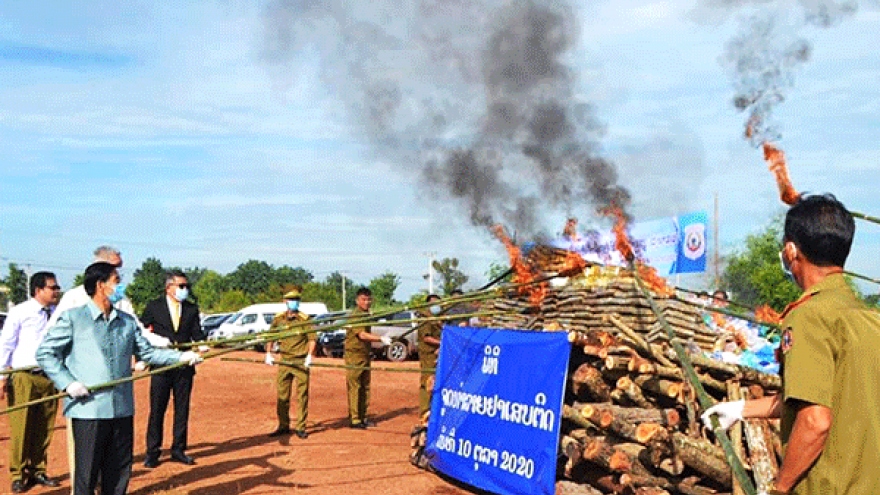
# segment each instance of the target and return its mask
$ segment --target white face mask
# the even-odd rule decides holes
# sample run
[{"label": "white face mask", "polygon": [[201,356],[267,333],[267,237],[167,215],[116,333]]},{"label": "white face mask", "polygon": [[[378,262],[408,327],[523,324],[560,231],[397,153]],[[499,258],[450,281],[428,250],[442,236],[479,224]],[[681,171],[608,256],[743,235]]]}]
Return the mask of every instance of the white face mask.
[{"label": "white face mask", "polygon": [[179,287],[175,289],[175,297],[178,301],[182,302],[182,301],[186,300],[189,294],[189,290],[186,288],[181,288]]},{"label": "white face mask", "polygon": [[779,253],[780,264],[783,272],[790,281],[797,283],[793,273],[790,267],[786,262],[783,255],[782,250]]}]

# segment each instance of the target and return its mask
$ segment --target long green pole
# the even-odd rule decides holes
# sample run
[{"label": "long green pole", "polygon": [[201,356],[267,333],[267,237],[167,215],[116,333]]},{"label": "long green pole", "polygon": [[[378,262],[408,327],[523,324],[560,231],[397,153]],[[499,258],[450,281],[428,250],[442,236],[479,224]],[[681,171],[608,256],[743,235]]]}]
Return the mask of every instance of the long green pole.
[{"label": "long green pole", "polygon": [[849,271],[844,271],[844,274],[859,279],[877,284],[880,284],[880,279],[870,277],[853,272]]},{"label": "long green pole", "polygon": [[[670,343],[682,367],[684,375],[695,392],[698,400],[704,411],[713,405],[712,400],[706,392],[701,383],[686,352],[679,342],[677,337],[649,291],[644,284],[633,261],[629,260],[629,264],[639,289],[646,298],[661,325],[667,333]],[[750,477],[746,472],[735,451],[731,442],[725,431],[720,425],[717,416],[711,416],[712,429],[720,443],[725,454],[726,459],[742,489],[746,495],[756,495],[757,491]]]},{"label": "long green pole", "polygon": [[[488,289],[476,291],[457,297],[448,298],[438,302],[434,301],[408,306],[370,315],[347,319],[344,323],[323,326],[303,333],[310,333],[335,329],[350,326],[365,326],[361,324],[376,324],[376,319],[392,315],[401,311],[423,309],[438,304],[445,306],[449,306],[466,302],[473,302],[496,298],[507,291],[531,285],[543,283],[561,276],[560,274],[553,274],[532,281],[514,284],[508,284]],[[221,345],[256,338],[268,338],[271,334],[264,332],[257,336],[253,334],[212,341],[202,341],[177,344],[172,348],[187,348],[202,345]],[[314,320],[296,322],[284,326],[282,331],[295,328],[310,327],[314,325]],[[444,319],[455,319],[466,317],[488,315],[491,313],[474,313],[463,315],[455,315]],[[392,323],[403,323],[417,321],[429,321],[430,317],[416,320],[397,320]],[[432,317],[437,320],[445,317]],[[292,333],[284,337],[297,334]]]},{"label": "long green pole", "polygon": [[[315,328],[313,320],[300,321],[284,325],[274,332],[264,332],[257,334],[251,334],[219,340],[181,343],[170,347],[177,348],[189,348],[204,345],[216,346],[245,341],[256,343],[267,343],[298,335],[328,331],[346,327],[355,327],[373,325],[377,324],[376,315],[370,315],[366,317],[350,318],[338,323],[330,324]],[[396,320],[388,320],[381,323],[385,325],[395,325],[448,320],[478,316],[490,316],[503,313],[503,311],[488,311],[465,314],[446,315]]]},{"label": "long green pole", "polygon": [[[341,365],[312,362],[309,367],[314,368],[340,369],[353,370],[368,370],[386,372],[411,373],[433,373],[435,368],[416,369],[400,368],[377,367],[369,366]],[[221,358],[221,361],[234,362],[241,362],[265,364],[264,360],[248,358]],[[278,366],[286,366],[300,368],[306,368],[302,362],[295,362],[280,360],[275,360],[273,365]]]},{"label": "long green pole", "polygon": [[[99,384],[88,386],[87,389],[91,392],[112,388],[118,385],[138,380],[174,369],[190,365],[186,362],[180,362],[155,369],[144,373]],[[0,411],[0,415],[4,415],[19,410],[43,403],[63,398],[69,395],[65,392],[56,394],[16,405]],[[202,359],[208,359],[216,357],[249,347],[254,344],[249,342],[235,347],[210,352],[204,355]]]},{"label": "long green pole", "polygon": [[850,211],[853,217],[870,222],[877,224],[880,224],[880,218],[853,211]]}]

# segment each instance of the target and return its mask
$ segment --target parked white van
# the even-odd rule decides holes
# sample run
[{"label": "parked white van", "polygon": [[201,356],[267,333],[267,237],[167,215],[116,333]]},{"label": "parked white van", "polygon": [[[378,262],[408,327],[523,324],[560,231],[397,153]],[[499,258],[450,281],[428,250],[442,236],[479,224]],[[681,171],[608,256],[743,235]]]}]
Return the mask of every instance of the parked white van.
[{"label": "parked white van", "polygon": [[[231,316],[208,335],[208,340],[216,340],[250,334],[255,334],[267,331],[276,315],[285,311],[286,307],[285,303],[263,303],[248,306],[240,310]],[[299,310],[313,317],[328,312],[326,305],[320,302],[301,302]]]}]

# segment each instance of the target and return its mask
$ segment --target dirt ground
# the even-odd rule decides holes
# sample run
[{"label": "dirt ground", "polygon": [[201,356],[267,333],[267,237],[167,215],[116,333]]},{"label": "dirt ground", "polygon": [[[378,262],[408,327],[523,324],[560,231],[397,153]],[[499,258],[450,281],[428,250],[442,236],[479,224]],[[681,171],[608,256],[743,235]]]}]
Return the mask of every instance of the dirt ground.
[{"label": "dirt ground", "polygon": [[[275,369],[263,364],[225,361],[215,357],[198,366],[191,406],[188,454],[197,459],[195,467],[168,462],[171,426],[171,405],[166,416],[164,449],[160,467],[150,470],[143,467],[145,435],[149,406],[149,378],[135,382],[135,459],[129,493],[133,495],[312,494],[363,494],[376,495],[433,494],[452,495],[474,493],[412,466],[408,461],[410,429],[417,423],[418,373],[374,372],[369,414],[378,426],[367,430],[348,429],[344,370],[314,368],[311,375],[309,438],[302,440],[296,437],[268,438],[267,434],[276,428],[274,379]],[[49,475],[62,482],[61,488],[32,487],[27,494],[68,495],[70,486],[66,458],[65,421],[59,412],[49,455]],[[0,493],[9,493],[8,453],[9,431],[6,415],[0,417]],[[375,361],[373,366],[418,369],[418,362],[394,363]],[[252,351],[241,351],[224,357],[261,359],[263,355]],[[320,358],[315,363],[342,364],[342,359]]]}]

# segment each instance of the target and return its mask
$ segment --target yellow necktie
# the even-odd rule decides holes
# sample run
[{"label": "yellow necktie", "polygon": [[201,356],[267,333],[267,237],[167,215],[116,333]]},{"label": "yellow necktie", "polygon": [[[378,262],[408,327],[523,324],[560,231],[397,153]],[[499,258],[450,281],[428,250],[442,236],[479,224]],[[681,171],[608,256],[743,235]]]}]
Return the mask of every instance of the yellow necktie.
[{"label": "yellow necktie", "polygon": [[171,317],[172,317],[173,328],[175,332],[178,330],[180,319],[180,302],[172,300],[172,313]]}]

